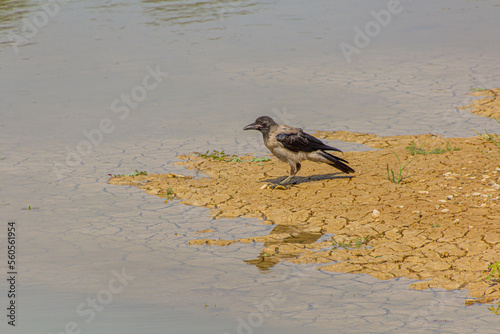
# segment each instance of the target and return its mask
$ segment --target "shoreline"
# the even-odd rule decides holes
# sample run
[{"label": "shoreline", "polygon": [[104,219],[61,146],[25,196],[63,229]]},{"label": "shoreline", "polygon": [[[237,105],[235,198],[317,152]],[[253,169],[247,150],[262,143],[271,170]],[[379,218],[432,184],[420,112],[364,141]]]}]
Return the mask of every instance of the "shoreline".
[{"label": "shoreline", "polygon": [[[190,245],[226,246],[236,242],[247,243],[264,242],[259,258],[245,261],[264,271],[281,261],[317,264],[320,270],[350,273],[364,273],[383,280],[402,277],[421,280],[410,287],[420,290],[430,288],[467,289],[471,298],[466,304],[491,302],[500,298],[497,274],[489,278],[490,266],[500,259],[500,149],[493,140],[499,136],[486,134],[463,138],[446,138],[431,134],[381,137],[376,135],[341,131],[315,133],[320,138],[360,143],[379,150],[374,151],[346,152],[342,155],[356,171],[353,177],[339,173],[328,165],[305,162],[292,187],[286,190],[265,188],[266,183],[278,181],[288,173],[288,166],[273,158],[264,162],[252,162],[252,156],[243,156],[229,161],[191,155],[179,156],[184,167],[202,173],[209,177],[196,179],[176,174],[155,174],[112,177],[108,183],[120,185],[134,185],[152,195],[163,197],[167,200],[177,198],[182,204],[210,208],[212,217],[217,218],[252,217],[274,227],[270,234],[231,240],[202,237],[211,230],[197,231],[201,238],[190,241]],[[399,175],[399,167],[409,163],[402,171],[402,183],[393,183],[388,178],[388,168]]]}]

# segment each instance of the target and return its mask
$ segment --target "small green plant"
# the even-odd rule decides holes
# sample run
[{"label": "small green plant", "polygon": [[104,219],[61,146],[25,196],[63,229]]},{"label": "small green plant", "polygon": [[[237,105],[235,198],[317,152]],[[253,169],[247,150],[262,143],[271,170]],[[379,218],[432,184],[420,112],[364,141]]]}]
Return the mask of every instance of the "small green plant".
[{"label": "small green plant", "polygon": [[425,155],[429,153],[425,150],[425,143],[422,144],[421,147],[417,147],[415,142],[412,142],[412,144],[406,147],[406,151],[407,149],[409,153],[413,155],[420,154],[421,154]]},{"label": "small green plant", "polygon": [[222,161],[229,157],[231,156],[227,154],[223,151],[225,150],[220,151],[214,150],[213,149],[211,153],[209,152],[211,151],[207,150],[206,153],[197,153],[198,156],[206,159],[210,159],[215,160]]},{"label": "small green plant", "polygon": [[490,269],[490,273],[486,279],[487,280],[489,280],[500,281],[500,265],[498,261],[497,261],[487,267]]},{"label": "small green plant", "polygon": [[413,161],[413,159],[409,161],[406,165],[403,166],[399,157],[394,151],[390,151],[397,157],[399,164],[399,172],[395,173],[393,169],[389,169],[389,165],[387,163],[387,176],[388,180],[394,183],[399,184],[403,181],[403,177],[402,173],[405,168]]},{"label": "small green plant", "polygon": [[363,246],[367,246],[369,241],[369,236],[368,236],[364,238],[358,238],[354,240],[349,240],[349,242],[339,242],[334,239],[334,237],[332,237],[332,246],[338,248],[360,248]]},{"label": "small green plant", "polygon": [[[484,134],[479,133],[474,131],[475,134],[476,132],[476,135],[480,136],[487,141],[493,143],[496,148],[498,154],[500,155],[500,139],[499,135],[495,134],[491,134],[485,130]],[[487,158],[492,161],[496,163],[500,163],[500,158],[494,156],[488,152],[485,152],[478,148],[479,151]],[[499,119],[495,120],[500,124],[500,120]]]},{"label": "small green plant", "polygon": [[174,196],[176,196],[174,191],[172,187],[170,189],[169,187],[163,195],[163,197],[168,197],[166,198],[172,199],[176,197]]},{"label": "small green plant", "polygon": [[141,171],[135,170],[135,172],[128,175],[129,176],[147,175],[148,173],[145,171]]},{"label": "small green plant", "polygon": [[237,162],[239,163],[244,161],[241,158],[234,155],[230,155],[226,154],[224,150],[220,151],[214,150],[211,152],[207,150],[205,153],[197,153],[198,156],[206,159],[210,159],[219,161],[232,162]]},{"label": "small green plant", "polygon": [[270,161],[270,159],[266,157],[263,157],[259,158],[253,158],[249,161],[252,162],[265,162]]},{"label": "small green plant", "polygon": [[447,150],[443,149],[442,149],[438,147],[439,148],[434,148],[433,150],[429,151],[429,154],[442,154],[447,152]]},{"label": "small green plant", "polygon": [[140,175],[147,175],[149,174],[145,171],[141,171],[135,170],[135,172],[128,174],[119,174],[115,175],[109,174],[108,175],[112,177],[125,177],[127,176],[132,177]]},{"label": "small green plant", "polygon": [[482,88],[472,87],[469,89],[473,92],[485,91],[489,89],[485,88]]},{"label": "small green plant", "polygon": [[450,143],[448,141],[446,144],[446,149],[448,152],[455,151],[460,151],[460,148],[458,147],[452,148]]},{"label": "small green plant", "polygon": [[433,228],[441,227],[440,226],[440,224],[435,225],[433,224],[429,225]]},{"label": "small green plant", "polygon": [[332,246],[338,248],[347,248],[349,247],[349,243],[344,243],[336,241],[332,236]]},{"label": "small green plant", "polygon": [[[239,163],[244,161],[239,157],[234,155],[230,155],[226,154],[224,150],[220,151],[214,150],[213,149],[211,153],[208,149],[205,153],[197,153],[197,156],[207,159],[210,159],[219,161],[232,162],[237,162]],[[266,157],[263,157],[259,158],[253,158],[248,162],[255,162],[259,164],[257,165],[262,165],[261,162],[265,162],[270,161],[270,159]]]},{"label": "small green plant", "polygon": [[415,155],[419,154],[423,155],[434,154],[442,154],[448,152],[454,151],[458,151],[461,149],[457,147],[453,148],[452,148],[450,143],[448,141],[446,144],[446,149],[436,148],[428,152],[425,148],[425,143],[424,143],[419,147],[417,147],[415,142],[411,142],[413,143],[405,148],[410,154]]},{"label": "small green plant", "polygon": [[364,245],[367,245],[368,241],[368,236],[364,238],[359,238],[355,240],[355,247],[358,248],[359,248]]}]

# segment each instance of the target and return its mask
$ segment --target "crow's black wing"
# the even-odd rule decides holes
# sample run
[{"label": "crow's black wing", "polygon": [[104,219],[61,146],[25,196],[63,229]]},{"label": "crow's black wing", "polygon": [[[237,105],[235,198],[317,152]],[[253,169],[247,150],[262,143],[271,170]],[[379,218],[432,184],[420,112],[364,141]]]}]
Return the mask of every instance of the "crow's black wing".
[{"label": "crow's black wing", "polygon": [[303,151],[304,152],[311,152],[319,150],[330,150],[342,152],[340,150],[325,144],[320,140],[302,131],[293,132],[283,132],[276,135],[276,138],[285,148],[295,152]]},{"label": "crow's black wing", "polygon": [[299,135],[299,133],[280,133],[276,135],[277,141],[283,145],[287,149],[296,152],[300,151],[311,152],[315,150],[309,147],[307,139],[304,137]]},{"label": "crow's black wing", "polygon": [[316,147],[317,150],[334,151],[342,152],[342,151],[334,147],[327,145],[320,140],[316,138],[309,134],[302,132],[302,135],[304,135],[313,146]]}]

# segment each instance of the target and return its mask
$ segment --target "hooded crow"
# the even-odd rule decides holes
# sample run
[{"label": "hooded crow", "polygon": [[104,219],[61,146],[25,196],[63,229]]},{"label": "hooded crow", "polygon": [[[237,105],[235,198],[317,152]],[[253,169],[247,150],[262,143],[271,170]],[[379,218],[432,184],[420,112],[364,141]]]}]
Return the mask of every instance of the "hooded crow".
[{"label": "hooded crow", "polygon": [[301,167],[300,162],[305,160],[326,163],[336,168],[345,173],[354,173],[353,169],[347,165],[347,161],[331,154],[325,151],[334,151],[343,152],[338,149],[325,144],[320,140],[306,133],[300,128],[296,128],[282,124],[278,124],[271,118],[267,116],[261,116],[254,122],[244,127],[243,130],[258,130],[263,134],[264,144],[280,161],[287,162],[290,166],[290,175],[279,183],[282,185],[289,183],[293,177],[297,174]]}]

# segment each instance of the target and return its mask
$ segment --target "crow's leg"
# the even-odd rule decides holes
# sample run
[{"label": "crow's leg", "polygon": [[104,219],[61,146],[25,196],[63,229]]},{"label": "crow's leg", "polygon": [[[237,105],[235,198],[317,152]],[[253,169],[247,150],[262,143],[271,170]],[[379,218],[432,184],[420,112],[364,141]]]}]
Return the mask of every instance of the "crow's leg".
[{"label": "crow's leg", "polygon": [[299,163],[290,163],[291,170],[290,171],[290,175],[278,184],[283,185],[285,185],[289,183],[292,179],[299,171],[301,167],[301,164]]}]

